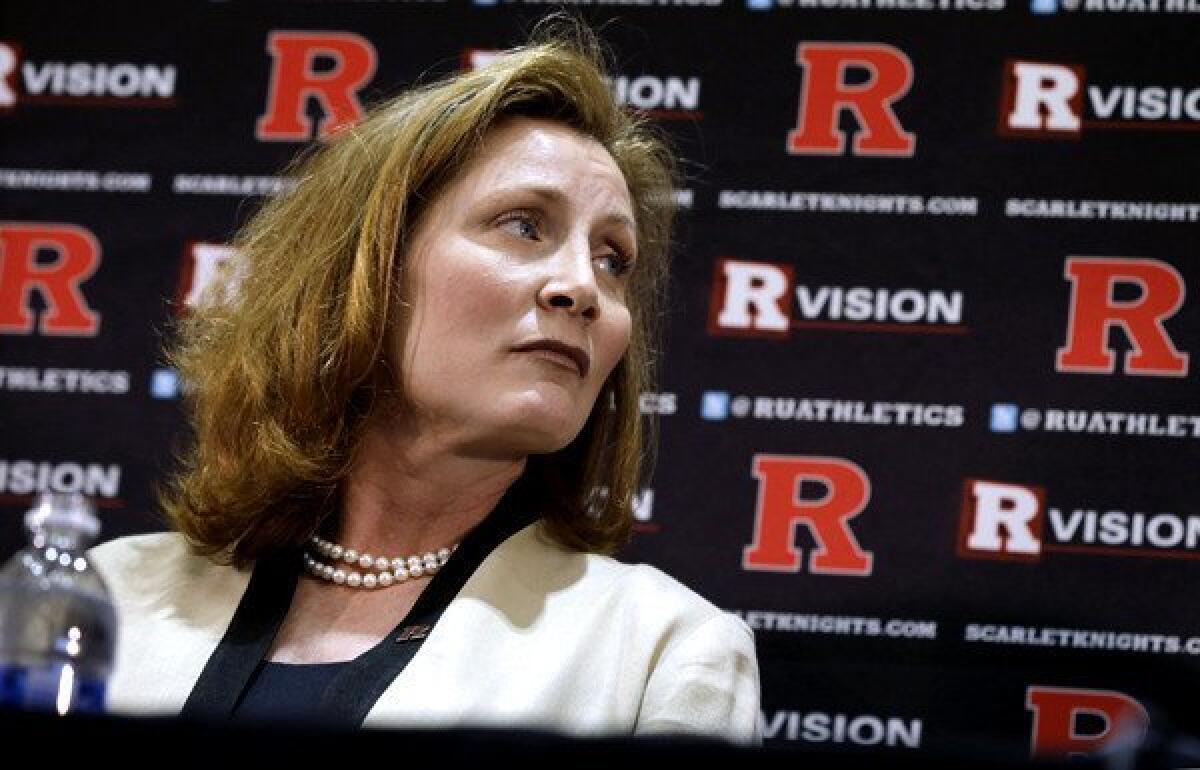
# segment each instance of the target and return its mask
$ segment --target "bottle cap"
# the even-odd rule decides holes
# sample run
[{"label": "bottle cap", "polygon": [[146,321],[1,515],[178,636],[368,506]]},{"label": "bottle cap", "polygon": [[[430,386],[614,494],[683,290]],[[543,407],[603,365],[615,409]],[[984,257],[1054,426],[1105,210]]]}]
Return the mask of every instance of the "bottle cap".
[{"label": "bottle cap", "polygon": [[65,529],[82,534],[89,538],[95,538],[100,530],[100,522],[96,515],[94,505],[90,499],[80,493],[40,492],[37,497],[33,506],[25,515],[25,526],[31,531],[51,529]]}]

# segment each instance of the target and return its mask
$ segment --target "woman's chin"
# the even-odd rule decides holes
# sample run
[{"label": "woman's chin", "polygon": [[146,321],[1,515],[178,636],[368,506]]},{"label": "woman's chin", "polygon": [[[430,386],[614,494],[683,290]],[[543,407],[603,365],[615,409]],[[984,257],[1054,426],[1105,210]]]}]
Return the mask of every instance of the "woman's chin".
[{"label": "woman's chin", "polygon": [[498,404],[502,407],[509,406],[499,421],[500,429],[508,440],[521,447],[529,454],[539,454],[557,451],[567,446],[581,431],[588,412],[579,410],[577,406],[562,398],[547,398],[537,394],[525,394],[513,404]]}]

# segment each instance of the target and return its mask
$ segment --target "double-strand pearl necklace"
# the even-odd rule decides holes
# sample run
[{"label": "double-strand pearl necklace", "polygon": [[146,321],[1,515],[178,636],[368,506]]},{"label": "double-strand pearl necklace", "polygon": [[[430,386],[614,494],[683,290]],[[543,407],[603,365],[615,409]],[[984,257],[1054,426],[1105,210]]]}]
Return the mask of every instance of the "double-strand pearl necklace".
[{"label": "double-strand pearl necklace", "polygon": [[[309,542],[313,554],[304,552],[304,566],[312,575],[337,584],[357,588],[374,589],[404,582],[410,579],[434,574],[442,567],[457,548],[459,544],[418,555],[391,558],[377,557],[325,540],[313,535]],[[339,562],[346,564],[350,569],[339,566]],[[331,561],[326,562],[317,557],[323,557]]]}]

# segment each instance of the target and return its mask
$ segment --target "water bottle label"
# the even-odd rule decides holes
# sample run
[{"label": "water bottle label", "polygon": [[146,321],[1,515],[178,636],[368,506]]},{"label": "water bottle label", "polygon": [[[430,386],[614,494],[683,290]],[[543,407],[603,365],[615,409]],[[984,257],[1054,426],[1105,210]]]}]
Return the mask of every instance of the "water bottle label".
[{"label": "water bottle label", "polygon": [[105,701],[105,682],[100,679],[80,675],[71,664],[58,663],[39,667],[0,665],[0,707],[36,711],[53,711],[61,714],[72,713],[100,713],[104,711]]}]

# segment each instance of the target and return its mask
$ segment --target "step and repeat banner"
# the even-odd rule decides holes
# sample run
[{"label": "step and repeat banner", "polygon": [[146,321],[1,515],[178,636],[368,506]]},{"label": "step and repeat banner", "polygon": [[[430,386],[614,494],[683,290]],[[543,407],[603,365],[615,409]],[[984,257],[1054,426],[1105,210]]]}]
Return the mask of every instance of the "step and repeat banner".
[{"label": "step and repeat banner", "polygon": [[[599,27],[617,54],[612,86],[621,101],[654,117],[674,137],[685,169],[661,390],[644,394],[641,408],[662,426],[657,468],[636,500],[637,534],[623,558],[657,564],[755,628],[763,677],[763,715],[767,742],[810,750],[900,755],[962,750],[1050,755],[1101,750],[1123,735],[1200,733],[1190,687],[1200,667],[1200,615],[1194,605],[1200,538],[1200,306],[1188,292],[1200,288],[1200,0],[615,0],[570,4]],[[292,155],[416,79],[469,66],[518,41],[549,4],[509,2],[180,2],[147,6],[66,3],[5,6],[0,34],[0,541],[5,557],[22,543],[21,516],[37,489],[80,490],[99,500],[106,537],[161,528],[152,493],[182,435],[178,380],[157,352],[174,318],[231,252],[226,243],[260,200],[292,184],[278,172]]]}]

